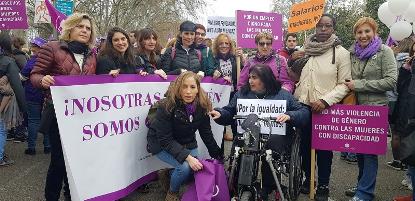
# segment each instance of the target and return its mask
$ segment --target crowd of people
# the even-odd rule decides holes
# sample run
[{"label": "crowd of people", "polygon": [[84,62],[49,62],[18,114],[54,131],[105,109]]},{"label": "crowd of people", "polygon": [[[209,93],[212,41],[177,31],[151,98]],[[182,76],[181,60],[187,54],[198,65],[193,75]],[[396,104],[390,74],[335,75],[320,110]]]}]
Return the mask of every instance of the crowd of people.
[{"label": "crowd of people", "polygon": [[[177,75],[177,79],[171,83],[149,128],[148,137],[148,151],[174,168],[160,171],[159,176],[162,188],[166,191],[166,201],[180,200],[179,188],[193,173],[204,168],[198,159],[197,143],[195,137],[197,129],[208,149],[210,156],[220,160],[224,158],[223,144],[217,145],[211,130],[210,117],[222,125],[231,125],[234,132],[236,127],[232,116],[236,114],[236,103],[238,99],[287,100],[287,112],[277,117],[277,122],[288,123],[287,134],[301,132],[301,153],[305,178],[300,191],[305,194],[310,193],[311,127],[311,115],[339,103],[353,91],[359,105],[389,106],[394,160],[387,164],[399,170],[407,170],[407,176],[402,183],[412,190],[415,173],[415,167],[410,166],[415,162],[401,161],[399,150],[402,139],[412,134],[415,115],[415,74],[415,45],[412,37],[401,41],[395,48],[384,45],[378,34],[378,25],[374,19],[365,16],[357,21],[352,29],[356,41],[350,48],[342,46],[341,37],[336,35],[336,19],[328,14],[323,14],[315,28],[315,33],[306,38],[302,46],[298,45],[299,37],[293,33],[286,34],[283,48],[277,51],[272,48],[274,36],[266,32],[258,33],[255,38],[256,52],[252,57],[246,57],[242,48],[237,47],[231,37],[225,33],[219,33],[210,45],[206,39],[206,28],[187,20],[180,24],[179,34],[164,47],[160,44],[157,33],[151,27],[128,32],[118,27],[111,28],[104,37],[98,37],[95,22],[88,14],[74,13],[63,22],[59,40],[46,41],[38,36],[29,42],[31,56],[23,50],[24,40],[4,32],[0,33],[0,167],[12,165],[14,161],[6,156],[4,147],[7,139],[27,142],[25,154],[36,155],[36,144],[38,132],[43,134],[43,153],[52,155],[45,185],[45,198],[49,201],[59,200],[63,185],[65,199],[70,200],[70,193],[57,121],[49,88],[55,83],[54,76],[63,75],[87,75],[104,74],[116,77],[120,74],[134,74],[138,76],[157,75],[164,79],[172,75]],[[355,185],[344,191],[351,201],[373,201],[378,167],[377,155],[342,153],[342,159],[358,165],[359,175]],[[329,201],[333,151],[317,150],[317,174],[316,201]],[[200,84],[200,79],[209,75],[215,79],[222,78],[232,86],[230,103],[222,108],[214,108]],[[265,201],[275,188],[271,174],[264,165],[263,173],[264,183],[262,197]],[[290,144],[287,137],[274,135],[266,146],[277,151]],[[237,57],[241,58],[241,70],[239,79],[237,73]],[[395,198],[396,201],[415,200],[412,196]],[[224,139],[232,140],[232,136],[224,132]]]}]

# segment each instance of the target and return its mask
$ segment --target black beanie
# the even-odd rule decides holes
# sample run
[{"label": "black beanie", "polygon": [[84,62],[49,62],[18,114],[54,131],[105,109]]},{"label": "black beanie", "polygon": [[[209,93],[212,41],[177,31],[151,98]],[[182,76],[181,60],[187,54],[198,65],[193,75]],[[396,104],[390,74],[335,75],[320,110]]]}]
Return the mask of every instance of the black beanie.
[{"label": "black beanie", "polygon": [[193,32],[195,32],[196,27],[194,23],[190,21],[185,21],[181,23],[180,26],[180,32],[188,31]]}]

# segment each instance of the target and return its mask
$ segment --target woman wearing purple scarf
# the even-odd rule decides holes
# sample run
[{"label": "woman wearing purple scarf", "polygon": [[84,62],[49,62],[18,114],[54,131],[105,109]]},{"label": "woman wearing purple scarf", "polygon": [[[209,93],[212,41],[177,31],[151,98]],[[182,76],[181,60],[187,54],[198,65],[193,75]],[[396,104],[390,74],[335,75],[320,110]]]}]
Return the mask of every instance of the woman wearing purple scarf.
[{"label": "woman wearing purple scarf", "polygon": [[[385,106],[389,103],[385,92],[391,90],[395,87],[397,79],[397,71],[395,59],[393,52],[388,46],[382,45],[382,41],[377,34],[378,26],[374,19],[367,17],[363,17],[358,20],[354,26],[353,30],[355,35],[356,41],[350,50],[351,54],[352,72],[352,80],[346,80],[345,84],[347,85],[349,89],[355,91],[359,105],[366,105]],[[377,155],[365,154],[357,154],[359,170],[358,181],[356,186],[346,190],[345,195],[353,197],[350,201],[373,201],[378,167],[378,160]]]}]

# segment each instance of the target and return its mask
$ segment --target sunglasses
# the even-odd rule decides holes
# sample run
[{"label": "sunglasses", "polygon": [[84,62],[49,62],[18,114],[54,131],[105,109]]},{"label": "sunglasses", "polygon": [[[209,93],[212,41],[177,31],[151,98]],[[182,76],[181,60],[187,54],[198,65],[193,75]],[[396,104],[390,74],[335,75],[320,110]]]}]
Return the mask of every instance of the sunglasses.
[{"label": "sunglasses", "polygon": [[272,42],[261,42],[257,43],[260,44],[258,45],[264,47],[265,45],[270,46],[272,45]]}]

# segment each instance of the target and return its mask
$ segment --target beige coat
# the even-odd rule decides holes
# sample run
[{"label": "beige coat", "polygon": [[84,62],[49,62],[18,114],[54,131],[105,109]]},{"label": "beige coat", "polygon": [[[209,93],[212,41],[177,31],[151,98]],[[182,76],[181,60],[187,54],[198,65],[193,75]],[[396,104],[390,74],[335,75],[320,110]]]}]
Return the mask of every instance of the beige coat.
[{"label": "beige coat", "polygon": [[348,92],[349,90],[344,83],[346,79],[351,79],[351,70],[350,53],[340,45],[335,48],[335,64],[332,64],[333,49],[332,48],[322,55],[318,56],[312,56],[304,67],[301,74],[294,96],[301,102],[307,105],[318,100],[322,99],[327,102],[330,106],[341,101]]}]

